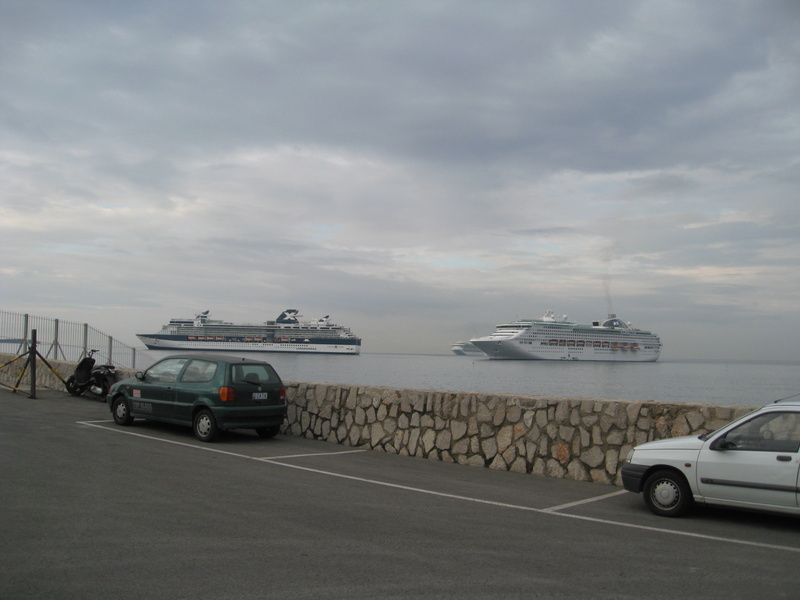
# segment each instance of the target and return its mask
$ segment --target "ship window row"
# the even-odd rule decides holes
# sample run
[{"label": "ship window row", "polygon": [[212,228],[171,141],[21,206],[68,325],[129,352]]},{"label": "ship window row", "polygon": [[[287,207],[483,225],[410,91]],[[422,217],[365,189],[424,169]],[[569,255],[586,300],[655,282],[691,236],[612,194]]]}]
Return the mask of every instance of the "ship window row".
[{"label": "ship window row", "polygon": [[[554,339],[540,341],[540,346],[550,346],[563,347],[582,348],[589,347],[598,348],[616,348],[637,350],[641,348],[637,342],[624,342],[612,341],[590,340],[577,340]],[[528,340],[527,344],[534,344]],[[644,346],[644,348],[650,348],[650,346]]]}]

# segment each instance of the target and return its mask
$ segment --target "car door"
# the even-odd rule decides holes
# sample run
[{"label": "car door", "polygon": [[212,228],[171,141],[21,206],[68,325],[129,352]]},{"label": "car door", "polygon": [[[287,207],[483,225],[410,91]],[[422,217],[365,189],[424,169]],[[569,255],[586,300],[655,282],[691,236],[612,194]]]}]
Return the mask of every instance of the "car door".
[{"label": "car door", "polygon": [[214,384],[219,366],[217,362],[196,358],[190,361],[184,370],[177,385],[174,401],[174,410],[173,414],[176,419],[187,423],[191,422],[193,408],[198,399],[202,397],[209,398],[218,394],[217,390],[219,386]]},{"label": "car door", "polygon": [[181,371],[189,358],[167,358],[155,364],[145,371],[143,376],[131,390],[132,413],[145,417],[150,416],[154,418],[171,419],[174,411],[173,406],[175,395],[175,386]]},{"label": "car door", "polygon": [[713,438],[704,446],[699,455],[697,464],[698,488],[701,494],[709,500],[742,505],[767,505],[785,507],[798,507],[798,477],[800,473],[800,414],[793,412],[770,411],[760,414]]}]

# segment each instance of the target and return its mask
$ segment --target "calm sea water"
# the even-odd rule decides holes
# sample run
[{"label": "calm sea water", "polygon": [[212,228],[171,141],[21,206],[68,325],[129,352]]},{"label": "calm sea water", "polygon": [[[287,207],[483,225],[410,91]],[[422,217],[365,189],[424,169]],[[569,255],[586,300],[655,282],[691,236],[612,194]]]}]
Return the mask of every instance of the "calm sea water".
[{"label": "calm sea water", "polygon": [[[247,353],[243,355],[271,362],[284,380],[415,388],[444,391],[470,391],[488,393],[519,394],[673,402],[693,402],[717,404],[759,405],[800,393],[800,363],[688,361],[660,361],[653,363],[619,363],[548,361],[500,361],[477,357],[449,355],[365,354],[351,356],[260,353]],[[140,351],[137,367],[143,368],[170,352]]]}]

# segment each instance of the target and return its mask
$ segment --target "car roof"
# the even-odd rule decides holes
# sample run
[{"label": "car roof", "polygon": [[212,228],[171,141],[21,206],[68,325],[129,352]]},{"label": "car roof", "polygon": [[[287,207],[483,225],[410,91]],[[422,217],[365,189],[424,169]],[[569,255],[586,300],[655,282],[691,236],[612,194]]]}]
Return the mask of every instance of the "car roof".
[{"label": "car roof", "polygon": [[794,399],[785,399],[783,400],[777,400],[773,402],[762,407],[761,410],[770,409],[778,409],[785,408],[800,409],[800,400]]},{"label": "car roof", "polygon": [[189,354],[175,354],[163,357],[161,360],[165,359],[180,358],[200,358],[228,364],[237,364],[241,363],[250,364],[271,364],[264,361],[237,356],[229,356],[211,353],[193,353]]}]

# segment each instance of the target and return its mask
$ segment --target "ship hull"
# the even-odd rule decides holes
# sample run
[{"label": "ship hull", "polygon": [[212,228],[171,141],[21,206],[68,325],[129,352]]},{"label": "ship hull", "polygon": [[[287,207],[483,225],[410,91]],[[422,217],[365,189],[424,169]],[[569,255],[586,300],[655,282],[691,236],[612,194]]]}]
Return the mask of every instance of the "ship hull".
[{"label": "ship hull", "polygon": [[190,340],[183,336],[155,335],[145,335],[141,334],[136,336],[151,350],[173,350],[253,352],[300,353],[323,354],[342,354],[355,355],[360,354],[360,343],[356,344],[351,340],[326,340],[322,342],[312,340],[306,341],[290,341],[274,342],[258,341]]},{"label": "ship hull", "polygon": [[606,348],[564,348],[547,346],[534,350],[529,346],[516,340],[501,340],[477,339],[470,342],[479,347],[489,358],[511,360],[557,360],[617,362],[654,362],[658,360],[660,352],[655,350],[645,349],[638,350]]}]

